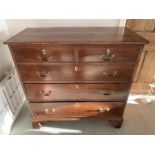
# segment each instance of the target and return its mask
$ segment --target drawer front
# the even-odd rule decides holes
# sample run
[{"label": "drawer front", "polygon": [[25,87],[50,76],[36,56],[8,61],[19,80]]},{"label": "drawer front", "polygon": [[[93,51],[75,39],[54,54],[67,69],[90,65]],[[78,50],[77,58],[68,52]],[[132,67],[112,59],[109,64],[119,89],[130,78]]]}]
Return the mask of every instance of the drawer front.
[{"label": "drawer front", "polygon": [[109,64],[105,64],[99,63],[97,64],[80,64],[76,65],[72,64],[61,65],[61,64],[41,65],[19,65],[18,67],[21,74],[22,80],[25,82],[51,82],[55,83],[60,82],[70,82],[68,83],[77,82],[101,82],[106,83],[110,82],[114,83],[125,82],[123,83],[130,82],[134,66],[132,65],[125,65]]},{"label": "drawer front", "polygon": [[46,62],[50,63],[55,62],[73,62],[74,60],[74,50],[72,46],[53,46],[46,46],[42,45],[44,46],[23,46],[11,47],[15,55],[15,58],[17,62]]},{"label": "drawer front", "polygon": [[28,98],[30,102],[40,102],[59,101],[125,101],[126,98],[128,93],[128,84],[25,84],[24,86],[26,90]]},{"label": "drawer front", "polygon": [[139,50],[137,47],[123,47],[119,46],[121,47],[87,47],[79,48],[78,51],[79,58],[79,62],[108,62],[110,61],[115,62],[136,62],[138,56]]},{"label": "drawer front", "polygon": [[121,116],[124,105],[123,102],[83,102],[65,102],[61,103],[32,103],[30,104],[33,114],[36,120],[38,118],[49,117],[51,116],[52,118],[56,117],[61,118],[61,117],[65,118],[70,117],[102,117]]}]

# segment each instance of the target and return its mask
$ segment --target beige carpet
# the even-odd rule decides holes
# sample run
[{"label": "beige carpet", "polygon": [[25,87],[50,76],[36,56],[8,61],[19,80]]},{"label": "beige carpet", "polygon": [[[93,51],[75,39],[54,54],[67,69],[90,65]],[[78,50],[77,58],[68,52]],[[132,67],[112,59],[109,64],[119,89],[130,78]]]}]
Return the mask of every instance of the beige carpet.
[{"label": "beige carpet", "polygon": [[82,134],[87,135],[128,135],[132,134],[136,135],[143,134],[155,134],[155,103],[147,105],[143,104],[128,104],[125,111],[124,118],[124,122],[122,126],[122,128],[118,129],[113,128],[110,123],[102,121],[103,120],[89,120],[71,121],[51,122],[47,123],[42,127],[39,129],[32,129],[31,122],[31,118],[30,113],[26,105],[26,103],[23,107],[16,122],[15,123],[13,128],[11,134],[33,135],[56,134],[74,134],[78,135]]}]

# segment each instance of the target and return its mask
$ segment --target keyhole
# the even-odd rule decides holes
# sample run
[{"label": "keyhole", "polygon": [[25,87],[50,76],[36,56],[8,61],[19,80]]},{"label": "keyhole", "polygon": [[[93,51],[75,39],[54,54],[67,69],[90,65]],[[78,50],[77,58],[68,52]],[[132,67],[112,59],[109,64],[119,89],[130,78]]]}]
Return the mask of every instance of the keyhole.
[{"label": "keyhole", "polygon": [[80,69],[76,66],[75,69],[76,72]]}]

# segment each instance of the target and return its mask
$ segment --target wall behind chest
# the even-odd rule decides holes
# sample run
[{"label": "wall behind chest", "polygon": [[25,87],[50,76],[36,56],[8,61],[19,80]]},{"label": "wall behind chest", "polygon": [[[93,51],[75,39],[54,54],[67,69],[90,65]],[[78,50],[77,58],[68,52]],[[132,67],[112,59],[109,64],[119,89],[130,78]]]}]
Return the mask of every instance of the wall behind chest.
[{"label": "wall behind chest", "polygon": [[8,47],[2,43],[4,42],[4,41],[9,38],[9,34],[7,25],[5,20],[0,20],[0,81],[5,74],[10,68],[12,65],[13,67],[13,63]]},{"label": "wall behind chest", "polygon": [[15,19],[17,20],[11,19],[7,19],[6,22],[8,26],[8,28],[10,35],[13,35],[17,33],[25,28],[30,27],[113,27],[124,26],[125,24],[125,20],[121,19],[122,20],[118,19]]}]

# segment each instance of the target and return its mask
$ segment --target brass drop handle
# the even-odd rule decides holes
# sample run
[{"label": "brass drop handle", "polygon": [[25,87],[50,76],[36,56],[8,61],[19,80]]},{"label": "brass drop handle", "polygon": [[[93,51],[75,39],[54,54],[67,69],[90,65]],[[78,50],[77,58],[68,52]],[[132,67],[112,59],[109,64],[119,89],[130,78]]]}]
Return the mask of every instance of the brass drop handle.
[{"label": "brass drop handle", "polygon": [[111,49],[107,49],[104,53],[104,54],[100,56],[101,59],[105,61],[110,61],[115,57],[115,53],[114,55],[110,50]]},{"label": "brass drop handle", "polygon": [[103,112],[110,111],[110,108],[103,108],[101,107],[95,110],[87,110],[87,112]]},{"label": "brass drop handle", "polygon": [[112,78],[116,76],[117,75],[117,71],[113,71],[109,72],[110,71],[104,71],[103,73],[104,77],[108,78]]},{"label": "brass drop handle", "polygon": [[44,77],[44,78],[48,76],[49,74],[50,73],[45,71],[41,72],[37,71],[36,74],[40,77]]},{"label": "brass drop handle", "polygon": [[46,92],[42,90],[41,92],[40,90],[40,94],[42,94],[44,96],[49,96],[50,95],[52,91],[50,90]]},{"label": "brass drop handle", "polygon": [[51,62],[52,61],[52,57],[48,55],[45,49],[44,48],[41,52],[41,55],[37,55],[37,58],[41,61],[47,62]]}]

